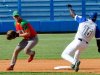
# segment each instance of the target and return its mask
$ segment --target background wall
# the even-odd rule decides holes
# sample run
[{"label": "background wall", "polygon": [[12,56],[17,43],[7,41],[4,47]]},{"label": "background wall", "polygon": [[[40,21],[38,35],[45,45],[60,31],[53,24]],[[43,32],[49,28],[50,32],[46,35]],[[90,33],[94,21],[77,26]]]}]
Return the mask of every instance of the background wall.
[{"label": "background wall", "polygon": [[74,9],[75,9],[75,12],[79,15],[85,16],[88,17],[88,16],[91,12],[96,11],[98,12],[98,19],[97,23],[99,24],[100,20],[100,0],[91,0],[93,1],[89,0],[0,0],[0,33],[2,33],[6,32],[11,29],[14,29],[15,30],[13,22],[14,22],[13,18],[12,17],[12,13],[14,10],[18,10],[20,14],[23,18],[24,19],[28,20],[30,22],[37,32],[75,32],[77,30],[78,24],[78,23],[74,21],[72,17],[71,17],[67,7],[66,5],[68,4],[72,4]]}]

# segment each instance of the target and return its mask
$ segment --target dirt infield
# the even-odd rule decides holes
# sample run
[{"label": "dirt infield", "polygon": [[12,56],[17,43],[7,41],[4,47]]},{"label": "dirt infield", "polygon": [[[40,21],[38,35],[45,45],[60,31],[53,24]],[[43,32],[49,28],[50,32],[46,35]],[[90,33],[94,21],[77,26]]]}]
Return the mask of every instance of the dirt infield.
[{"label": "dirt infield", "polygon": [[[70,65],[67,61],[61,60],[35,60],[37,59],[33,60],[32,62],[28,63],[27,60],[18,60],[16,65],[14,69],[14,72],[74,72],[74,71],[70,69],[56,70],[53,68],[56,66],[69,66]],[[100,75],[100,59],[82,59],[81,62],[80,68],[79,72],[84,72],[95,73],[99,73]],[[10,62],[9,60],[0,60],[0,72],[7,72],[6,69],[8,66]]]}]

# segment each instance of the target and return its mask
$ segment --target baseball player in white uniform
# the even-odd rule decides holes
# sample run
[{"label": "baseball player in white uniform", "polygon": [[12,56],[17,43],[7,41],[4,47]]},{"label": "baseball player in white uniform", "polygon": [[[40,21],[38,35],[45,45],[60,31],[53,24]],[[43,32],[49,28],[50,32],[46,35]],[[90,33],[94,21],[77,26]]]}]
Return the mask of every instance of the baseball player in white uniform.
[{"label": "baseball player in white uniform", "polygon": [[[76,34],[74,39],[65,49],[62,53],[61,56],[62,58],[68,61],[72,64],[71,67],[74,71],[75,69],[75,72],[78,72],[80,63],[79,56],[81,51],[86,49],[88,45],[88,44],[95,34],[96,28],[96,23],[95,22],[97,17],[97,13],[96,12],[92,13],[92,14],[88,20],[85,19],[87,18],[80,16],[79,16],[75,14],[73,8],[72,10],[72,5],[68,4],[68,7],[71,15],[75,20],[76,21],[79,23],[79,26]],[[71,55],[74,54],[74,57]]]}]

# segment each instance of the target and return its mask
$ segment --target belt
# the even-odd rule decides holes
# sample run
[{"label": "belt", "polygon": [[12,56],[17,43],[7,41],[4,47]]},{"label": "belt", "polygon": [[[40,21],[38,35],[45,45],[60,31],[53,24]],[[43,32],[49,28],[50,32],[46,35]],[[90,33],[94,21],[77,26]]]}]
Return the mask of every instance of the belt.
[{"label": "belt", "polygon": [[80,38],[78,38],[78,40],[86,42],[87,45],[88,43],[88,42]]}]

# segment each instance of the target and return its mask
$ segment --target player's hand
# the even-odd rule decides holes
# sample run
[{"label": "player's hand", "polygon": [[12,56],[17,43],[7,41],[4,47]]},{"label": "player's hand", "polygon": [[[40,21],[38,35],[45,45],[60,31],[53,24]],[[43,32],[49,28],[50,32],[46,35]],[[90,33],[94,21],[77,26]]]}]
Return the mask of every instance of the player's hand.
[{"label": "player's hand", "polygon": [[67,5],[68,8],[72,8],[72,5],[70,4]]}]

